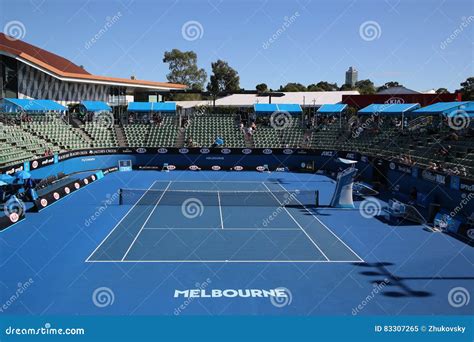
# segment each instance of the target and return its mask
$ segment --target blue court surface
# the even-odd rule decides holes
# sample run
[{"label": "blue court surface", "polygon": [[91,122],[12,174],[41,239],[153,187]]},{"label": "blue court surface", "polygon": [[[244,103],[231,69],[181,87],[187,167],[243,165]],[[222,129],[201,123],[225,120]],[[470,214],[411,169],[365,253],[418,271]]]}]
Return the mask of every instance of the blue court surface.
[{"label": "blue court surface", "polygon": [[[474,253],[473,248],[443,233],[434,233],[421,226],[392,226],[379,219],[362,215],[359,209],[335,209],[315,206],[313,194],[318,190],[320,204],[328,204],[335,187],[335,181],[322,175],[288,173],[156,171],[134,171],[113,173],[19,223],[0,234],[1,272],[0,292],[1,314],[26,314],[45,315],[64,314],[147,315],[162,314],[169,315],[190,314],[213,315],[248,314],[295,315],[384,315],[437,314],[460,315],[472,313],[473,304],[453,302],[453,292],[461,288],[472,293]],[[257,294],[274,289],[285,292],[285,298],[271,298]],[[225,296],[210,296],[213,291],[240,294]],[[200,295],[189,298],[182,294],[189,290]]]}]

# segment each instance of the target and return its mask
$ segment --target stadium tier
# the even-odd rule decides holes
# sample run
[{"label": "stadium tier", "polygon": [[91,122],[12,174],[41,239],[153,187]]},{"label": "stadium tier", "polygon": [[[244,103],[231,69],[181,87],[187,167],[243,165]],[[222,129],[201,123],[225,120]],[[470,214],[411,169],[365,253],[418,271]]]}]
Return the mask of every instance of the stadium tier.
[{"label": "stadium tier", "polygon": [[357,152],[369,156],[373,156],[433,170],[472,178],[474,171],[474,142],[472,138],[472,129],[468,126],[461,130],[451,127],[448,119],[437,116],[424,115],[409,119],[405,118],[402,126],[401,118],[384,116],[314,116],[310,119],[300,114],[276,118],[271,115],[245,118],[238,114],[206,113],[177,114],[173,113],[156,113],[150,116],[131,117],[128,123],[116,123],[112,114],[108,113],[105,120],[95,120],[95,114],[81,117],[51,112],[47,113],[22,115],[3,113],[1,117],[1,141],[3,151],[0,161],[1,167],[59,152],[91,148],[130,147],[214,147],[249,148],[298,148]]}]

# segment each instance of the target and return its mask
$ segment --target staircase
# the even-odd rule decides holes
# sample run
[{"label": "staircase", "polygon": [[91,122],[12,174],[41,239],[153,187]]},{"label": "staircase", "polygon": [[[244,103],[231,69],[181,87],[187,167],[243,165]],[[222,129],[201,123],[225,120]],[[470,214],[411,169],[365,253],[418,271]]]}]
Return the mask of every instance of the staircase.
[{"label": "staircase", "polygon": [[118,146],[124,146],[124,147],[128,146],[128,144],[124,131],[122,127],[118,125],[114,125],[114,127],[115,133],[117,138]]},{"label": "staircase", "polygon": [[178,131],[175,144],[175,147],[183,147],[185,143],[185,128],[179,128]]}]

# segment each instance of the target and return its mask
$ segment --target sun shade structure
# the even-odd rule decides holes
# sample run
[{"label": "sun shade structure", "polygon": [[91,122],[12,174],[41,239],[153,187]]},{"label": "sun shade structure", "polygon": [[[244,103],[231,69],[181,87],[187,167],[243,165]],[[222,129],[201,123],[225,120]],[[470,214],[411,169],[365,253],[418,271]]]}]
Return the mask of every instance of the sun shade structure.
[{"label": "sun shade structure", "polygon": [[128,111],[131,112],[161,112],[172,113],[176,112],[176,103],[174,102],[130,102],[128,105]]},{"label": "sun shade structure", "polygon": [[323,104],[317,111],[317,113],[326,114],[339,114],[345,111],[347,107],[347,104]]},{"label": "sun shade structure", "polygon": [[302,109],[300,105],[298,104],[262,104],[258,103],[260,104],[254,104],[254,109],[255,113],[260,114],[279,112],[285,112],[293,114],[297,114],[302,113]]},{"label": "sun shade structure", "polygon": [[454,113],[460,111],[465,111],[472,114],[474,111],[474,101],[465,101],[463,102],[440,102],[418,109],[414,111],[415,114],[422,115],[449,115],[450,113]]},{"label": "sun shade structure", "polygon": [[87,112],[95,112],[112,111],[112,109],[107,103],[100,101],[81,101],[81,106],[82,104],[85,108]]},{"label": "sun shade structure", "polygon": [[64,112],[68,110],[68,108],[57,103],[57,102],[50,100],[21,99],[13,98],[5,98],[0,101],[0,111],[8,113],[24,112],[31,113],[54,112]]},{"label": "sun shade structure", "polygon": [[409,104],[372,104],[358,111],[358,115],[371,115],[375,114],[384,115],[401,115],[409,113],[414,111],[421,106],[417,103],[413,103]]}]

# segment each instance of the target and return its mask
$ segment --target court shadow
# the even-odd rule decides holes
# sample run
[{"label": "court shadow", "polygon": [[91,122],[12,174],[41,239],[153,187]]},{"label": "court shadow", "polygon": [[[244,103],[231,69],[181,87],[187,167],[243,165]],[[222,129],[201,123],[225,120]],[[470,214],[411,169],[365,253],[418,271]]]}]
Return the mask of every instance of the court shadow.
[{"label": "court shadow", "polygon": [[[374,263],[354,263],[355,266],[368,269],[366,271],[362,271],[358,274],[368,277],[378,277],[370,281],[373,285],[378,287],[381,291],[381,295],[388,297],[395,298],[418,297],[416,298],[433,296],[432,292],[418,290],[411,287],[407,284],[407,280],[413,280],[417,279],[424,280],[443,280],[443,277],[399,277],[388,270],[387,267],[395,265],[393,263],[387,262],[378,262]],[[386,287],[390,288],[390,290],[386,291]]]}]

